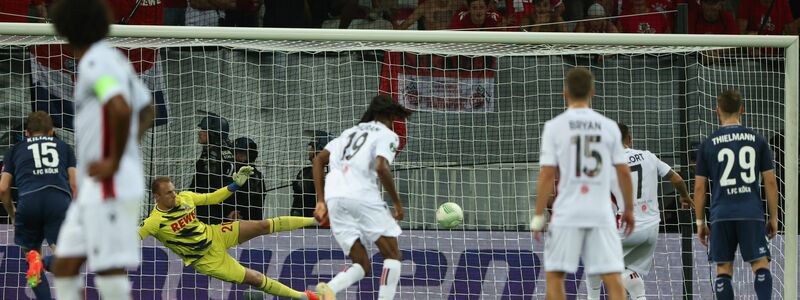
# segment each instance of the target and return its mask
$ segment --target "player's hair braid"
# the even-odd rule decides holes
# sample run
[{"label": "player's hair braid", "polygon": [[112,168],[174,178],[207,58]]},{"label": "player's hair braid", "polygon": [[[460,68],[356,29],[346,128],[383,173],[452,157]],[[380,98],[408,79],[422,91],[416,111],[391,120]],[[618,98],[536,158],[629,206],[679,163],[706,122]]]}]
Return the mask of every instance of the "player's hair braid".
[{"label": "player's hair braid", "polygon": [[112,14],[110,9],[104,0],[75,0],[65,1],[57,1],[52,5],[50,16],[57,33],[67,39],[72,46],[83,47],[88,47],[106,37],[108,33]]},{"label": "player's hair braid", "polygon": [[384,95],[374,96],[367,110],[363,115],[360,121],[360,123],[375,121],[377,118],[382,117],[394,119],[405,119],[412,114],[412,112],[398,103],[393,101],[391,97]]}]

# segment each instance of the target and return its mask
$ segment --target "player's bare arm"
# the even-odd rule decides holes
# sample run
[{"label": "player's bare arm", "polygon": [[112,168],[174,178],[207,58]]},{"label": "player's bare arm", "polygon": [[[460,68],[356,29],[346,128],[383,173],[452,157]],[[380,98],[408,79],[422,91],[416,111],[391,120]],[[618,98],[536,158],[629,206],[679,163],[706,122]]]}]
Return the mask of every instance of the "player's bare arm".
[{"label": "player's bare arm", "polygon": [[627,164],[616,164],[615,168],[620,189],[622,193],[624,202],[624,211],[621,220],[621,225],[625,227],[624,232],[625,236],[629,236],[633,232],[635,225],[633,214],[633,195],[632,182],[629,168]]},{"label": "player's bare arm", "polygon": [[7,172],[3,172],[0,176],[0,200],[2,200],[3,205],[9,217],[12,225],[14,224],[15,218],[15,208],[11,198],[10,185],[11,187],[11,180],[13,179],[13,175]]},{"label": "player's bare arm", "polygon": [[537,194],[534,215],[531,222],[531,230],[537,232],[534,237],[538,242],[540,239],[538,232],[543,231],[546,220],[544,216],[545,210],[548,204],[548,200],[552,197],[556,175],[558,171],[557,167],[553,166],[542,166],[537,181]]},{"label": "player's bare arm", "polygon": [[404,216],[404,213],[401,200],[399,195],[396,190],[394,183],[393,177],[391,173],[388,161],[384,157],[378,156],[376,159],[376,170],[382,186],[389,194],[392,199],[395,210],[393,215],[396,220],[402,220]]},{"label": "player's bare arm", "polygon": [[778,229],[778,195],[777,180],[773,169],[768,171],[762,172],[762,176],[766,194],[769,218],[767,225],[767,232],[770,238],[774,238],[776,236]]},{"label": "player's bare arm", "polygon": [[317,199],[316,206],[314,213],[315,218],[322,224],[327,224],[327,208],[325,203],[324,186],[325,186],[324,179],[325,181],[324,167],[328,164],[330,157],[330,152],[324,149],[320,153],[316,155],[312,164],[312,171]]},{"label": "player's bare arm", "polygon": [[702,244],[707,247],[708,243],[709,230],[706,223],[705,216],[705,206],[707,187],[706,177],[702,176],[695,176],[694,199],[694,203],[695,219],[698,230],[698,237],[701,243]]},{"label": "player's bare arm", "polygon": [[686,209],[691,207],[692,201],[688,192],[688,188],[683,178],[676,172],[671,171],[668,175],[670,181],[673,186],[678,193],[681,201],[682,208]]},{"label": "player's bare arm", "polygon": [[141,110],[138,115],[138,121],[139,127],[137,136],[139,141],[141,141],[146,131],[152,127],[154,122],[155,110],[154,106],[151,101],[151,103]]},{"label": "player's bare arm", "polygon": [[89,167],[89,175],[98,179],[105,179],[113,176],[119,167],[119,164],[126,147],[130,130],[130,125],[132,110],[125,100],[121,95],[113,96],[105,105],[104,108],[107,114],[108,125],[111,131],[111,150],[110,157],[99,161],[92,162]]}]

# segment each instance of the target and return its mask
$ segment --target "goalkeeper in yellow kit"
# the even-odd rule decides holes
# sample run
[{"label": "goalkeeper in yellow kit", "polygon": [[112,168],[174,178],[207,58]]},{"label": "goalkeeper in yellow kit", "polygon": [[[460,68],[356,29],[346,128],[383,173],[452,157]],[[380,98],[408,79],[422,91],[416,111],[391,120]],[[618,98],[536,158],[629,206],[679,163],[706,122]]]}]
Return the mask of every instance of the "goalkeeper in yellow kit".
[{"label": "goalkeeper in yellow kit", "polygon": [[201,194],[185,191],[177,194],[174,186],[169,177],[158,177],[152,183],[151,187],[156,204],[149,217],[145,219],[139,233],[141,239],[151,235],[183,259],[186,265],[190,265],[201,273],[224,281],[242,284],[247,284],[272,295],[296,299],[317,300],[317,296],[310,291],[300,292],[292,289],[254,270],[245,268],[227,253],[227,249],[258,236],[276,232],[292,230],[317,224],[313,218],[287,216],[257,221],[236,221],[213,225],[208,225],[197,219],[195,209],[196,205],[217,205],[230,196],[245,183],[253,171],[252,167],[244,166],[233,176],[234,182],[212,193]]}]

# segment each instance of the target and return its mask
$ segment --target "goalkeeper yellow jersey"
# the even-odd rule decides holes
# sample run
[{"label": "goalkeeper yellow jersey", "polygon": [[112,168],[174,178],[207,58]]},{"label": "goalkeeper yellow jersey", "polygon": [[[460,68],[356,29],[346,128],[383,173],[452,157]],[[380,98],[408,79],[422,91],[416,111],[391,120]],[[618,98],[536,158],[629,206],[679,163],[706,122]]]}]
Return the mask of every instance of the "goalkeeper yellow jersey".
[{"label": "goalkeeper yellow jersey", "polygon": [[139,230],[139,235],[141,239],[152,236],[161,242],[165,246],[181,257],[187,265],[202,257],[208,250],[212,242],[212,236],[208,225],[197,219],[196,206],[219,204],[233,194],[226,186],[212,193],[201,194],[185,191],[178,194],[176,198],[176,206],[168,211],[164,211],[154,208],[145,220]]}]

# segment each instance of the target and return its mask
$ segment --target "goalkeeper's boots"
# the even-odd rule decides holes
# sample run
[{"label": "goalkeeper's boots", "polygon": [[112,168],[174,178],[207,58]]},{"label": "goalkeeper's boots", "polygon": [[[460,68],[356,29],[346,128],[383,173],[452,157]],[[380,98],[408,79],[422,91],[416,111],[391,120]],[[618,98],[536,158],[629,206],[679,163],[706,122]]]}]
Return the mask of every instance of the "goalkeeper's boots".
[{"label": "goalkeeper's boots", "polygon": [[317,284],[316,289],[316,293],[320,296],[320,300],[335,300],[336,298],[334,293],[332,289],[324,282],[321,282]]},{"label": "goalkeeper's boots", "polygon": [[27,282],[30,287],[34,288],[39,285],[41,281],[41,277],[43,274],[44,268],[41,256],[36,250],[30,250],[26,255],[26,259],[28,263],[28,269],[26,275]]},{"label": "goalkeeper's boots", "polygon": [[311,300],[319,300],[319,297],[313,292],[307,290],[303,292],[306,296],[306,299]]}]

